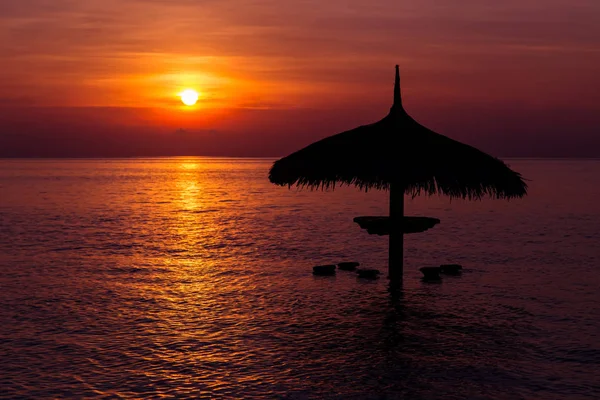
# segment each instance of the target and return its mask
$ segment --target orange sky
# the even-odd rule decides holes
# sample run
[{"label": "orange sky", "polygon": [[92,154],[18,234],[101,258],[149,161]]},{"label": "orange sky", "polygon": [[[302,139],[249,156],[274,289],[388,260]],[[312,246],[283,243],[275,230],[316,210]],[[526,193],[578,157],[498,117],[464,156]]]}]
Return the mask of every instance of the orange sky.
[{"label": "orange sky", "polygon": [[[27,155],[94,155],[93,149],[106,137],[103,155],[157,155],[174,130],[182,127],[189,133],[177,137],[176,153],[204,153],[230,155],[282,155],[323,136],[376,120],[385,114],[391,102],[394,64],[400,64],[406,109],[418,120],[443,133],[501,155],[587,155],[598,136],[600,102],[600,3],[596,0],[510,0],[422,1],[386,0],[373,1],[179,0],[21,0],[0,2],[0,156]],[[175,94],[190,86],[202,93],[197,107],[184,108]]]}]

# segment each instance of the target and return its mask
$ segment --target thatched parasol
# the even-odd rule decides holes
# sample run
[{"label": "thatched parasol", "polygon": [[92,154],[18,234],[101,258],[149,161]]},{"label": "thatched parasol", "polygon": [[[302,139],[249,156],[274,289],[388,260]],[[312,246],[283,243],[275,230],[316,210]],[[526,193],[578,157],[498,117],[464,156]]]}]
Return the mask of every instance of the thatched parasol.
[{"label": "thatched parasol", "polygon": [[392,280],[402,278],[403,258],[403,242],[404,194],[415,196],[423,193],[431,195],[437,193],[456,198],[477,199],[487,196],[506,199],[522,197],[527,193],[527,186],[519,173],[513,171],[502,161],[470,146],[436,133],[421,125],[408,115],[402,106],[399,67],[396,66],[394,102],[388,115],[376,123],[363,126],[325,138],[275,162],[270,171],[269,180],[276,185],[318,188],[335,188],[336,184],[354,185],[363,190],[376,189],[390,190],[390,212],[389,275]]}]

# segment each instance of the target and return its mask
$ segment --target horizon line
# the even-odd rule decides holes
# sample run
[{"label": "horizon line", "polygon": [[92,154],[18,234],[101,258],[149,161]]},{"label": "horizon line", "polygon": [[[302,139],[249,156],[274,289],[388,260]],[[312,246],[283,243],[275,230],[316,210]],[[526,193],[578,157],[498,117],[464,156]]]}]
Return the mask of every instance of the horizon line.
[{"label": "horizon line", "polygon": [[[156,156],[0,156],[0,160],[70,160],[89,160],[112,159],[153,159],[176,158],[196,158],[219,159],[254,159],[258,160],[263,159],[279,159],[286,156],[259,156],[207,155],[158,155]],[[495,157],[500,159],[523,160],[600,160],[600,156],[595,157],[583,156],[517,156],[515,157],[510,156],[506,157]]]}]

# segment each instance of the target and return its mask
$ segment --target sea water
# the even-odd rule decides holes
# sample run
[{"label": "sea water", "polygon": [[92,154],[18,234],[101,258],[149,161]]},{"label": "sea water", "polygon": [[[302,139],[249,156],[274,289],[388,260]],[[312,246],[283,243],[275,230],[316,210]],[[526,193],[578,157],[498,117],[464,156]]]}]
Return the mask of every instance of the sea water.
[{"label": "sea water", "polygon": [[[389,292],[386,276],[388,238],[369,235],[352,222],[355,216],[388,214],[388,193],[343,187],[332,191],[299,190],[271,185],[266,177],[273,159],[161,158],[155,159],[37,160],[0,160],[0,398],[159,398],[504,399],[598,399],[600,390],[600,160],[506,160],[529,180],[529,195],[522,200],[470,202],[435,196],[406,199],[406,214],[440,218],[441,223],[429,231],[405,236],[405,279],[402,291]],[[312,265],[352,261],[384,272],[379,280],[363,281],[351,272],[338,271],[334,277],[313,277]],[[423,282],[418,267],[460,262],[465,267],[461,276],[445,276],[440,283]]]}]

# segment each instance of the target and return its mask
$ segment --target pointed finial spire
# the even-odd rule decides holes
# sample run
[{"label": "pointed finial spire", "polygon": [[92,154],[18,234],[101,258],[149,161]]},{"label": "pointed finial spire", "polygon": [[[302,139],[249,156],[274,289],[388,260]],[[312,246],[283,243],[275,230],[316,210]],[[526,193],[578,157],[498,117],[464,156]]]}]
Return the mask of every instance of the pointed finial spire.
[{"label": "pointed finial spire", "polygon": [[396,71],[395,76],[394,97],[394,102],[393,104],[394,108],[402,108],[402,104],[400,88],[400,80],[399,65],[395,66]]}]

